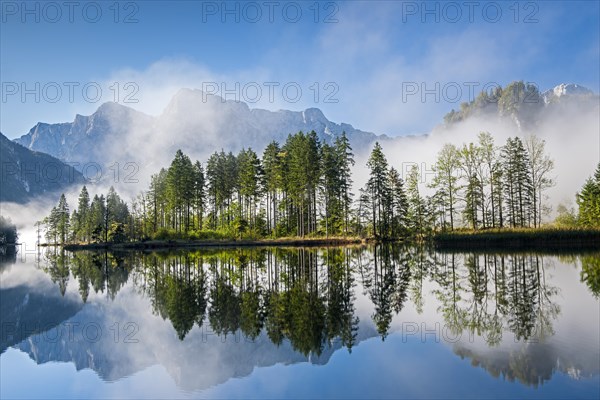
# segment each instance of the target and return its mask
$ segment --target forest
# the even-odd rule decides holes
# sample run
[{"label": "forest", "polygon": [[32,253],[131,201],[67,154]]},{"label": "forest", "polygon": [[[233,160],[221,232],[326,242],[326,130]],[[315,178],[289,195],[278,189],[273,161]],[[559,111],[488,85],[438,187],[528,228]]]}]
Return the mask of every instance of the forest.
[{"label": "forest", "polygon": [[596,229],[600,227],[600,165],[576,196],[577,211],[560,205],[557,219],[551,224],[544,219],[550,212],[546,191],[554,185],[554,162],[546,152],[544,141],[535,136],[510,138],[501,146],[496,145],[490,132],[480,132],[477,142],[461,145],[445,144],[440,150],[433,168],[433,178],[427,183],[416,165],[403,178],[401,172],[390,166],[380,143],[375,143],[367,162],[369,176],[365,186],[354,192],[351,171],[355,164],[353,151],[345,133],[328,143],[319,141],[316,132],[290,134],[284,144],[272,141],[260,156],[251,148],[241,150],[237,155],[223,150],[213,153],[205,162],[193,161],[179,149],[170,165],[152,176],[149,187],[128,204],[111,186],[106,195],[96,195],[91,199],[86,186],[82,187],[76,207],[71,211],[64,194],[48,216],[37,223],[38,232],[44,232],[47,243],[57,244],[80,243],[115,243],[156,240],[233,240],[279,238],[355,237],[382,240],[425,238],[439,232],[532,229],[544,227]]},{"label": "forest", "polygon": [[0,215],[0,246],[13,245],[17,244],[18,238],[18,234],[16,226],[9,217],[5,217]]}]

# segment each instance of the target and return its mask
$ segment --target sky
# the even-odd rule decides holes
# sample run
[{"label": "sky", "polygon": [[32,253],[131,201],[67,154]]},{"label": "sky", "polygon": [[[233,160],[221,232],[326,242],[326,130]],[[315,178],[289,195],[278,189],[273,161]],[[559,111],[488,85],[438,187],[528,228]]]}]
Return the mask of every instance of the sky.
[{"label": "sky", "polygon": [[519,80],[530,82],[545,90],[561,83],[578,83],[600,93],[600,13],[598,1],[492,2],[299,1],[217,2],[206,1],[44,2],[2,1],[1,6],[0,56],[1,94],[0,131],[10,138],[19,137],[40,121],[51,123],[73,121],[75,114],[92,114],[104,101],[116,101],[152,115],[158,115],[180,87],[197,88],[260,108],[300,110],[318,106],[330,120],[349,123],[360,129],[393,136],[426,133],[442,120],[444,114],[485,89]]}]

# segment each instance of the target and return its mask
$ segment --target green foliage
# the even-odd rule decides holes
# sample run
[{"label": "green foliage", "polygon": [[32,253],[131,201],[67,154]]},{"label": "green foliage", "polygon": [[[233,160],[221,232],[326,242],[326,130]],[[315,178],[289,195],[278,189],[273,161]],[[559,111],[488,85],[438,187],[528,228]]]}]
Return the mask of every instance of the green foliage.
[{"label": "green foliage", "polygon": [[459,189],[458,184],[458,172],[460,165],[459,151],[453,144],[445,144],[438,154],[437,160],[433,168],[435,175],[430,187],[436,189],[436,194],[440,200],[442,219],[441,223],[442,229],[448,228],[453,231],[455,224],[456,205],[458,200],[457,193]]},{"label": "green foliage", "polygon": [[502,150],[502,158],[504,173],[504,180],[503,185],[506,208],[506,217],[507,221],[511,227],[523,227],[532,225],[532,196],[533,184],[531,175],[528,168],[529,162],[529,156],[521,140],[517,137],[513,138],[509,138]]},{"label": "green foliage", "polygon": [[63,244],[67,243],[69,238],[70,220],[69,208],[64,194],[61,195],[57,206],[53,207],[49,215],[42,221],[46,227],[46,239],[55,244]]},{"label": "green foliage", "polygon": [[592,293],[596,298],[600,298],[600,258],[597,254],[593,256],[585,256],[581,258],[581,263],[582,267],[581,272],[581,280],[586,283]]},{"label": "green foliage", "polygon": [[578,222],[581,226],[588,227],[600,227],[600,162],[593,177],[588,178],[581,190],[576,196],[577,203],[579,208]]},{"label": "green foliage", "polygon": [[119,222],[113,222],[109,228],[108,233],[108,241],[114,243],[122,243],[126,241],[127,237],[124,224]]},{"label": "green foliage", "polygon": [[572,207],[568,208],[564,204],[560,204],[557,208],[557,216],[555,219],[554,223],[557,227],[562,228],[573,228],[578,226],[578,220],[577,215],[575,211]]},{"label": "green foliage", "polygon": [[461,121],[471,116],[481,116],[498,115],[510,117],[526,127],[532,126],[537,112],[543,107],[544,103],[538,90],[534,84],[526,83],[522,81],[510,82],[506,87],[495,87],[487,91],[480,92],[476,98],[470,102],[461,103],[459,110],[452,110],[444,116],[444,122],[448,125]]},{"label": "green foliage", "polygon": [[16,226],[9,217],[5,217],[0,215],[0,245],[12,244],[16,244],[18,239],[18,235]]},{"label": "green foliage", "polygon": [[[550,175],[554,163],[545,153],[544,142],[532,135],[523,142],[519,137],[509,138],[503,147],[496,147],[490,133],[481,131],[477,142],[460,145],[444,144],[433,167],[433,180],[427,185],[435,191],[430,197],[421,194],[423,177],[416,165],[406,174],[406,183],[399,171],[389,165],[381,145],[376,142],[367,162],[369,177],[355,202],[352,191],[354,156],[346,133],[322,143],[313,132],[290,134],[282,145],[276,142],[269,143],[261,157],[251,148],[241,150],[237,155],[223,150],[211,154],[205,164],[191,159],[178,149],[169,167],[152,176],[147,191],[140,193],[128,206],[111,186],[106,195],[98,194],[91,199],[85,186],[81,189],[77,208],[70,214],[64,195],[45,220],[47,242],[59,243],[121,242],[143,240],[252,239],[290,237],[320,237],[359,236],[387,240],[402,239],[411,236],[422,238],[438,231],[451,231],[458,228],[486,229],[501,227],[539,227],[548,208],[544,206],[545,190],[554,185]],[[594,227],[599,208],[600,167],[594,179],[590,179],[578,197],[580,208],[579,222]],[[568,224],[566,216],[561,223]]]}]

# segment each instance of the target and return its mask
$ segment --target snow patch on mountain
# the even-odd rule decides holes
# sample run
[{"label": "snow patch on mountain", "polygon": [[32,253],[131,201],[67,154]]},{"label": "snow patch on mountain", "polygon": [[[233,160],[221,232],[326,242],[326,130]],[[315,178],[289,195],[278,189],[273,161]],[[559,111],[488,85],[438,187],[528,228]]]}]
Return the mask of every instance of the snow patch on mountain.
[{"label": "snow patch on mountain", "polygon": [[569,96],[592,96],[593,92],[589,89],[585,87],[578,84],[572,83],[567,84],[565,83],[561,83],[553,88],[546,91],[542,93],[542,98],[544,99],[544,103],[548,104],[562,97]]}]

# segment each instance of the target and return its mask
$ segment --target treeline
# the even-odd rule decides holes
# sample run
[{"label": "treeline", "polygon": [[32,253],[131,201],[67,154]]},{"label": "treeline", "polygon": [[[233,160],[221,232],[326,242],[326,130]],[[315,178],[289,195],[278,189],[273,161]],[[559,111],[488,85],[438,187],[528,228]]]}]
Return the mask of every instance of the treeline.
[{"label": "treeline", "polygon": [[527,138],[524,143],[519,137],[509,138],[502,147],[498,147],[489,133],[483,132],[478,135],[478,143],[465,144],[460,147],[446,143],[439,153],[433,168],[433,179],[426,185],[435,192],[429,196],[423,196],[419,191],[419,183],[423,180],[420,172],[415,165],[407,175],[406,187],[398,172],[394,168],[390,168],[380,146],[376,144],[367,165],[370,170],[370,179],[361,193],[360,215],[370,222],[367,234],[378,237],[393,238],[408,234],[424,234],[439,231],[453,230],[458,227],[467,227],[473,229],[531,227],[539,227],[542,223],[542,216],[550,210],[545,203],[545,191],[555,183],[552,178],[553,162],[545,153],[545,142],[534,136]]},{"label": "treeline", "polygon": [[5,217],[0,215],[0,246],[7,245],[16,244],[18,239],[18,235],[16,226],[9,217]]},{"label": "treeline", "polygon": [[253,149],[244,149],[236,155],[222,151],[213,153],[205,163],[193,161],[179,149],[169,167],[152,176],[149,189],[140,193],[128,208],[112,187],[106,196],[95,196],[91,203],[85,186],[80,194],[78,208],[70,214],[64,194],[48,217],[39,223],[46,228],[46,240],[55,243],[82,242],[117,242],[127,240],[166,239],[199,239],[287,237],[354,235],[357,231],[352,190],[351,168],[354,164],[352,149],[345,133],[335,139],[332,144],[319,142],[316,132],[300,133],[289,136],[283,146],[273,140],[266,148],[260,158]]},{"label": "treeline", "polygon": [[347,233],[351,203],[350,190],[351,184],[350,167],[354,162],[349,143],[345,134],[336,139],[333,145],[321,144],[314,131],[308,134],[300,133],[290,136],[282,147],[276,142],[269,143],[261,158],[251,149],[244,149],[236,155],[222,151],[210,156],[204,169],[199,161],[193,162],[179,150],[170,166],[153,176],[150,189],[141,195],[134,206],[141,223],[140,229],[144,235],[155,234],[162,229],[170,229],[176,232],[207,229],[220,232],[232,237],[243,237],[246,233],[255,236],[304,236],[319,232],[326,235]]},{"label": "treeline", "polygon": [[74,242],[123,242],[136,237],[132,229],[135,224],[129,211],[128,205],[120,197],[112,186],[106,196],[96,194],[91,201],[86,186],[83,186],[78,199],[78,207],[70,214],[66,196],[62,194],[57,205],[53,207],[49,215],[37,223],[38,230],[44,229],[46,241],[50,243],[59,244]]},{"label": "treeline", "polygon": [[273,140],[266,148],[261,158],[252,148],[242,150],[236,155],[222,151],[213,153],[204,165],[198,161],[194,162],[179,150],[169,167],[152,176],[149,189],[140,194],[132,206],[136,224],[135,231],[140,237],[217,237],[244,238],[347,235],[355,231],[351,226],[352,202],[350,167],[354,164],[352,150],[345,133],[334,140],[333,144],[321,143],[314,131],[307,134],[301,132],[288,137],[283,146]]},{"label": "treeline", "polygon": [[477,143],[471,143],[457,147],[451,144],[446,144],[439,153],[434,168],[434,178],[429,186],[436,190],[431,202],[433,208],[432,212],[436,217],[436,225],[443,229],[453,229],[457,226],[456,222],[460,217],[462,224],[473,229],[485,228],[522,227],[539,227],[542,223],[542,217],[551,210],[544,202],[547,198],[545,191],[555,184],[552,174],[554,163],[545,152],[545,142],[535,136],[530,136],[523,141],[519,137],[509,138],[503,146],[497,148],[491,135],[487,131],[479,134]]},{"label": "treeline", "polygon": [[559,205],[556,221],[557,225],[567,227],[600,228],[600,163],[599,163],[593,176],[587,179],[580,192],[577,193],[575,197],[578,210],[570,209],[563,205]]},{"label": "treeline", "polygon": [[[444,144],[433,167],[433,178],[427,185],[429,195],[422,194],[423,175],[415,165],[409,172],[404,181],[399,171],[389,165],[381,145],[376,143],[367,162],[370,178],[354,199],[351,171],[354,161],[352,149],[344,133],[330,144],[321,142],[314,132],[289,135],[283,146],[273,140],[260,157],[251,147],[237,153],[214,152],[205,163],[191,159],[179,149],[170,165],[151,177],[149,188],[139,194],[129,207],[111,187],[107,195],[94,196],[91,201],[85,186],[81,191],[77,209],[70,213],[64,195],[44,222],[47,241],[55,243],[121,242],[154,239],[249,239],[293,237],[361,236],[381,240],[426,236],[436,232],[465,228],[471,229],[541,227],[543,216],[551,210],[546,204],[546,190],[555,184],[552,175],[554,163],[546,153],[544,141],[534,136],[525,139],[509,138],[503,146],[497,146],[490,133],[480,132],[477,142],[462,145]],[[589,226],[598,226],[598,194],[600,190],[600,175],[598,171],[578,196],[583,221]],[[596,215],[596,220],[586,215]]]}]

